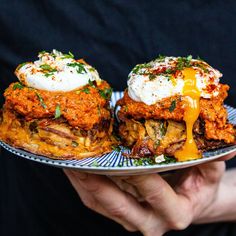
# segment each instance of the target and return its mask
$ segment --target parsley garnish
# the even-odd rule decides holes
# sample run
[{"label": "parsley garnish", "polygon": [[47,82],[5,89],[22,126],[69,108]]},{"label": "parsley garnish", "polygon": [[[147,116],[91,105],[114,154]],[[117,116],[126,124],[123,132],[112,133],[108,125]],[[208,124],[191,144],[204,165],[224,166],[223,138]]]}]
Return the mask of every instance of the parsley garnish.
[{"label": "parsley garnish", "polygon": [[150,63],[146,63],[142,64],[139,64],[134,67],[132,71],[132,73],[137,74],[141,69],[145,69],[150,67]]},{"label": "parsley garnish", "polygon": [[48,53],[48,51],[47,53],[44,49],[43,51],[41,51],[37,54],[40,56],[43,54]]},{"label": "parsley garnish", "polygon": [[22,89],[24,86],[20,83],[18,82],[13,85],[13,90],[20,89]]},{"label": "parsley garnish", "polygon": [[18,70],[28,63],[29,62],[25,62],[20,64],[19,64],[17,68],[17,70]]},{"label": "parsley garnish", "polygon": [[155,149],[160,146],[160,140],[156,140],[154,143],[153,148],[154,146],[154,150]]},{"label": "parsley garnish", "polygon": [[136,166],[142,166],[146,164],[153,165],[155,164],[154,160],[151,158],[138,158],[140,159],[135,159],[133,160],[133,164]]},{"label": "parsley garnish", "polygon": [[90,92],[89,88],[85,88],[81,90],[83,92],[87,94],[91,93]]},{"label": "parsley garnish", "polygon": [[98,162],[97,161],[93,161],[92,165],[90,166],[95,167],[99,167],[100,166]]},{"label": "parsley garnish", "polygon": [[75,141],[72,141],[71,146],[73,147],[77,147],[78,145],[79,144]]},{"label": "parsley garnish", "polygon": [[163,121],[162,123],[161,121],[160,126],[160,132],[162,137],[165,135],[166,131],[166,127]]},{"label": "parsley garnish", "polygon": [[96,69],[92,67],[89,67],[89,71],[92,72],[96,71]]},{"label": "parsley garnish", "polygon": [[172,68],[167,68],[164,73],[171,74],[174,72]]},{"label": "parsley garnish", "polygon": [[53,72],[58,71],[50,66],[51,65],[46,64],[42,64],[41,66],[40,64],[40,68],[46,71]]},{"label": "parsley garnish", "polygon": [[47,64],[43,64],[39,66],[41,67],[40,68],[45,72],[47,73],[43,74],[47,77],[54,75],[54,72],[58,71],[56,69],[51,67],[51,66]]},{"label": "parsley garnish", "polygon": [[120,152],[121,151],[121,147],[119,146],[113,145],[112,147],[113,151]]},{"label": "parsley garnish", "polygon": [[194,65],[200,68],[206,73],[210,72],[209,71],[205,66],[205,65],[201,63],[197,63]]},{"label": "parsley garnish", "polygon": [[150,74],[149,77],[150,82],[151,81],[155,79],[156,77],[156,75],[154,74]]},{"label": "parsley garnish", "polygon": [[88,82],[91,87],[95,88],[96,86],[95,87],[94,82],[89,79],[89,81]]},{"label": "parsley garnish", "polygon": [[69,51],[69,53],[67,54],[63,54],[63,55],[62,59],[66,59],[69,58],[74,59],[74,55]]},{"label": "parsley garnish", "polygon": [[105,99],[110,99],[110,98],[112,94],[112,88],[107,88],[103,90],[99,90],[99,92],[100,96],[104,98]]},{"label": "parsley garnish", "polygon": [[171,103],[170,108],[169,106],[169,111],[172,112],[173,112],[176,107],[176,100],[173,100]]},{"label": "parsley garnish", "polygon": [[43,75],[46,75],[44,76],[48,77],[54,75],[54,72],[49,72]]},{"label": "parsley garnish", "polygon": [[186,57],[179,57],[177,60],[176,69],[178,70],[182,70],[187,67],[191,67],[191,65],[192,55],[190,55]]},{"label": "parsley garnish", "polygon": [[173,157],[172,157],[164,155],[164,159],[166,160],[158,164],[164,164],[175,163],[178,161]]},{"label": "parsley garnish", "polygon": [[186,61],[191,61],[192,59],[192,55],[188,55],[186,59],[188,60]]},{"label": "parsley garnish", "polygon": [[56,119],[60,117],[61,115],[60,105],[58,103],[55,110],[54,118]]},{"label": "parsley garnish", "polygon": [[39,93],[35,92],[36,95],[41,105],[44,109],[47,107],[45,103],[44,102],[43,98],[42,97]]},{"label": "parsley garnish", "polygon": [[87,73],[83,64],[78,62],[73,62],[75,63],[69,63],[66,65],[72,67],[76,68],[77,73],[82,74]]},{"label": "parsley garnish", "polygon": [[155,59],[159,61],[164,61],[166,57],[166,56],[159,54],[158,58]]}]

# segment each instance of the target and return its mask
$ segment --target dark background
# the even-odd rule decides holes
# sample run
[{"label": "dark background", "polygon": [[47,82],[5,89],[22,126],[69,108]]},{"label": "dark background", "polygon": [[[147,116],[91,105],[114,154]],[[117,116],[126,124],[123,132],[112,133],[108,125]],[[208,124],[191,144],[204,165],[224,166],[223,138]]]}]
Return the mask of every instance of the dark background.
[{"label": "dark background", "polygon": [[[39,1],[15,0],[10,1],[0,0],[0,80],[1,94],[10,83],[17,80],[13,72],[17,65],[22,62],[36,60],[38,51],[56,49],[66,52],[71,51],[78,58],[83,58],[97,69],[103,79],[108,81],[115,90],[123,90],[126,86],[127,75],[134,65],[148,61],[156,57],[160,54],[172,56],[185,56],[190,54],[194,57],[199,56],[224,74],[221,83],[227,83],[232,87],[226,102],[235,107],[236,91],[235,73],[236,65],[236,1],[207,1],[203,0],[177,1],[100,0],[82,1],[43,0]],[[1,149],[0,168],[0,235],[123,235],[127,234],[121,227],[83,207],[76,194],[63,174],[59,169],[52,168],[17,158]],[[213,224],[208,226],[193,227],[177,235],[236,235],[235,224]],[[235,161],[228,162],[233,166]],[[0,102],[4,102],[2,96]]]}]

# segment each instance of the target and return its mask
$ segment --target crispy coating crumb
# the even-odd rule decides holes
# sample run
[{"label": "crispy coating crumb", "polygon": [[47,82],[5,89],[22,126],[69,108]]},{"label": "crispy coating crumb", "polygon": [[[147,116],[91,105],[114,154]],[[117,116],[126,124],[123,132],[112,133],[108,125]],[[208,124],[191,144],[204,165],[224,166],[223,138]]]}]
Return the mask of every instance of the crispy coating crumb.
[{"label": "crispy coating crumb", "polygon": [[[124,97],[117,102],[117,105],[122,106],[118,114],[120,120],[124,122],[128,119],[143,120],[153,119],[162,120],[160,119],[168,120],[183,121],[183,116],[186,105],[184,99],[180,96],[175,96],[168,98],[164,98],[159,102],[153,105],[147,105],[142,102],[137,102],[131,99],[125,90]],[[220,90],[219,95],[210,99],[200,98],[200,113],[199,117],[205,122],[205,137],[210,140],[210,139],[217,140],[221,140],[229,144],[236,143],[236,135],[235,130],[232,124],[227,124],[227,111],[223,105],[223,102],[228,95],[229,85],[220,84]]]},{"label": "crispy coating crumb", "polygon": [[11,84],[4,94],[6,100],[5,105],[6,109],[11,109],[24,116],[27,121],[34,119],[47,118],[54,118],[56,108],[59,104],[61,114],[68,122],[71,126],[76,127],[82,128],[88,130],[92,128],[95,124],[99,123],[103,119],[109,119],[111,116],[110,111],[111,110],[107,109],[108,105],[108,100],[103,97],[99,92],[110,88],[107,82],[103,81],[102,83],[96,86],[88,86],[84,87],[80,90],[76,91],[64,92],[52,92],[34,89],[29,87],[15,88],[15,83]]}]

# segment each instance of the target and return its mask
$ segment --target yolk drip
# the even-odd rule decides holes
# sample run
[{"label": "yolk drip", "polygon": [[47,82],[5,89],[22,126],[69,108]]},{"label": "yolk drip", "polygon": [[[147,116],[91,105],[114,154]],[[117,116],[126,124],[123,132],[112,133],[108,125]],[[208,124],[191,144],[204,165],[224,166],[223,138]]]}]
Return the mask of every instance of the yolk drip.
[{"label": "yolk drip", "polygon": [[186,124],[186,131],[187,131],[185,144],[184,145],[181,150],[176,151],[174,155],[178,160],[179,161],[183,161],[196,159],[201,158],[201,155],[193,138],[193,126],[195,122],[198,118],[200,111],[199,103],[200,97],[200,92],[198,88],[197,87],[196,77],[196,73],[194,69],[188,68],[186,68],[182,71],[184,78],[183,96],[185,97],[187,105],[185,109],[184,116],[184,120]]}]

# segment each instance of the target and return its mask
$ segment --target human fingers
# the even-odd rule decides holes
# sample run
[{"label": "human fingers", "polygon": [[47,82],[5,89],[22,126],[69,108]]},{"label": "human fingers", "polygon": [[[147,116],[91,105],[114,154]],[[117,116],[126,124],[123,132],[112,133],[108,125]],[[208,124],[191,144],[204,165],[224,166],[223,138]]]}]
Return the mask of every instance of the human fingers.
[{"label": "human fingers", "polygon": [[[139,213],[136,210],[136,206],[133,210],[131,206],[130,208],[130,203],[121,197],[117,195],[116,190],[114,191],[113,187],[108,179],[102,176],[89,175],[75,171],[69,170],[64,170],[64,171],[72,183],[79,195],[80,195],[81,199],[86,206],[91,209],[121,224],[125,228],[130,231],[136,231],[139,229],[134,225],[139,224],[139,218],[141,223],[143,212]],[[125,195],[125,198],[129,198],[129,195],[122,192],[121,193]],[[115,190],[117,187],[115,185]]]},{"label": "human fingers", "polygon": [[149,174],[151,175],[132,176],[127,178],[126,181],[136,187],[145,200],[152,208],[157,216],[161,219],[163,227],[167,230],[174,229],[183,229],[187,227],[191,221],[191,212],[190,205],[188,201],[184,196],[176,194],[174,190],[160,175],[156,174]]},{"label": "human fingers", "polygon": [[125,178],[126,177],[115,176],[109,176],[108,178],[112,180],[121,190],[126,192],[130,194],[134,197],[140,202],[144,201],[143,197],[141,196],[139,192],[138,192],[136,187],[128,183],[124,180]]},{"label": "human fingers", "polygon": [[70,181],[72,185],[75,189],[84,205],[102,215],[115,221],[120,224],[126,229],[129,231],[137,231],[138,229],[134,226],[116,217],[112,217],[96,199],[87,191],[81,186],[80,182],[80,178],[84,179],[84,175],[83,173],[79,173],[79,174],[74,171],[67,169],[63,169],[64,172]]},{"label": "human fingers", "polygon": [[219,184],[224,173],[225,169],[225,163],[216,161],[215,162],[211,162],[189,168],[183,170],[182,175],[179,175],[179,180],[174,188],[178,195],[184,196],[189,202],[191,206],[192,221],[196,221],[199,217],[215,200],[217,196]]},{"label": "human fingers", "polygon": [[205,187],[209,187],[209,184],[213,184],[218,183],[224,172],[225,168],[225,163],[223,162],[213,161],[211,162],[205,163],[203,164],[188,168],[183,170],[181,175],[179,175],[179,177],[175,187],[175,191],[179,193],[185,193],[185,196],[187,193],[196,195],[196,192],[199,192],[201,188]]}]

